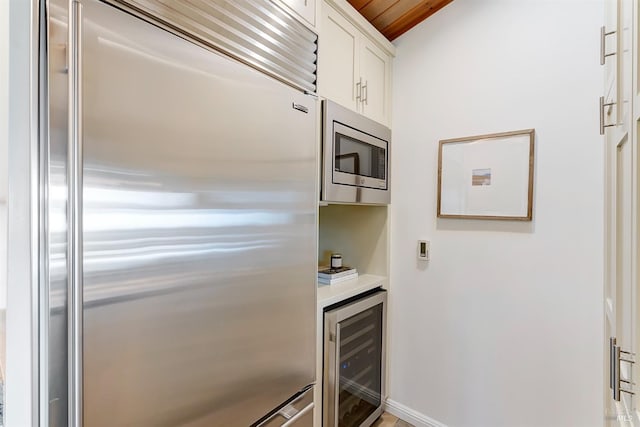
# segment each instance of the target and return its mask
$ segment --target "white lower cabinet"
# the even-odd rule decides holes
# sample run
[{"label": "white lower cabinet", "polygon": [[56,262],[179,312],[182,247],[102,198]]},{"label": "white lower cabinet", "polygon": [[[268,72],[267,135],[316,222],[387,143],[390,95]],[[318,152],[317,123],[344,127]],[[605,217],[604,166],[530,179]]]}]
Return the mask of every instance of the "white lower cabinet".
[{"label": "white lower cabinet", "polygon": [[[329,401],[329,388],[325,388],[325,383],[330,383],[330,371],[324,369],[327,346],[325,346],[325,312],[358,295],[362,295],[380,287],[391,292],[388,280],[389,255],[389,206],[356,206],[336,204],[330,204],[319,208],[318,226],[319,230],[318,255],[318,265],[329,265],[331,253],[341,253],[343,260],[343,264],[357,269],[358,273],[357,278],[332,285],[320,285],[317,291],[317,328],[316,379],[314,402],[314,427],[330,427],[336,424],[328,418],[335,420],[335,411],[332,418],[329,415],[330,409],[323,400],[323,396]],[[388,384],[386,362],[382,367],[383,374],[382,383]],[[382,386],[381,402],[386,400],[386,390]],[[351,409],[352,416],[361,412]],[[384,342],[387,342],[385,330]]]}]

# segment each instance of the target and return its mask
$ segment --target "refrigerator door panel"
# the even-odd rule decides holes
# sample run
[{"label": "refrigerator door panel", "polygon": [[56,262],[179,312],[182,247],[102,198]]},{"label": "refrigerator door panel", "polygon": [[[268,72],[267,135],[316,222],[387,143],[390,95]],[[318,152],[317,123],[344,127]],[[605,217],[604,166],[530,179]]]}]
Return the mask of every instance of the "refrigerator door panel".
[{"label": "refrigerator door panel", "polygon": [[[316,215],[316,100],[230,59],[197,46],[101,2],[83,0],[83,117],[84,377],[84,425],[89,426],[249,426],[315,380],[315,335]],[[296,103],[308,108],[308,113],[292,108]]]}]

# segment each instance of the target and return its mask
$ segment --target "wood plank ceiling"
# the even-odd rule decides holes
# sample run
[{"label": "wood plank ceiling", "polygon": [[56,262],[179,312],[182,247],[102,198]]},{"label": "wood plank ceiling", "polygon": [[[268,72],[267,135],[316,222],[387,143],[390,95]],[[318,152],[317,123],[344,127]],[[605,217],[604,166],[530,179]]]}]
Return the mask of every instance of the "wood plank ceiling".
[{"label": "wood plank ceiling", "polygon": [[392,41],[399,36],[424,20],[454,0],[348,0],[349,3],[357,10],[376,28],[388,39]]}]

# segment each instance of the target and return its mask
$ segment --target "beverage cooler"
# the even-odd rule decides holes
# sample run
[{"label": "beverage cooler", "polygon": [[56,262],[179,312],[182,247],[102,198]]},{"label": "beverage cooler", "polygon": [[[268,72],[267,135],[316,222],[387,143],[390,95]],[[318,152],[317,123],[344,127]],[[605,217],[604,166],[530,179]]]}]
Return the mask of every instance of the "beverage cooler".
[{"label": "beverage cooler", "polygon": [[377,289],[354,299],[327,308],[324,315],[324,342],[323,427],[368,427],[382,414],[385,389],[385,360],[386,310],[387,292],[381,289]]}]

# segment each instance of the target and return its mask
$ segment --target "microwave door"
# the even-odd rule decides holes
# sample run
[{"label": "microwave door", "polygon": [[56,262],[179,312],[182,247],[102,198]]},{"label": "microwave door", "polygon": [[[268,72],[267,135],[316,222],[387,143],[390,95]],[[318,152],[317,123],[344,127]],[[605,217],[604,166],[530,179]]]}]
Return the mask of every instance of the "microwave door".
[{"label": "microwave door", "polygon": [[339,123],[334,123],[333,152],[333,182],[337,184],[350,185],[366,188],[387,190],[387,152],[388,142],[350,128]]},{"label": "microwave door", "polygon": [[323,201],[328,202],[384,205],[390,203],[389,169],[391,131],[384,126],[326,99],[323,103],[323,142],[321,196]]},{"label": "microwave door", "polygon": [[355,152],[350,153],[342,154],[336,154],[334,158],[336,165],[333,169],[337,171],[348,169],[354,171],[352,176],[354,180],[355,196],[355,203],[362,203],[362,190],[355,181],[360,172],[360,155]]},{"label": "microwave door", "polygon": [[360,175],[360,154],[356,152],[350,152],[352,153],[340,154],[336,154],[335,157],[336,165],[335,169],[338,170],[350,169],[354,175]]}]

